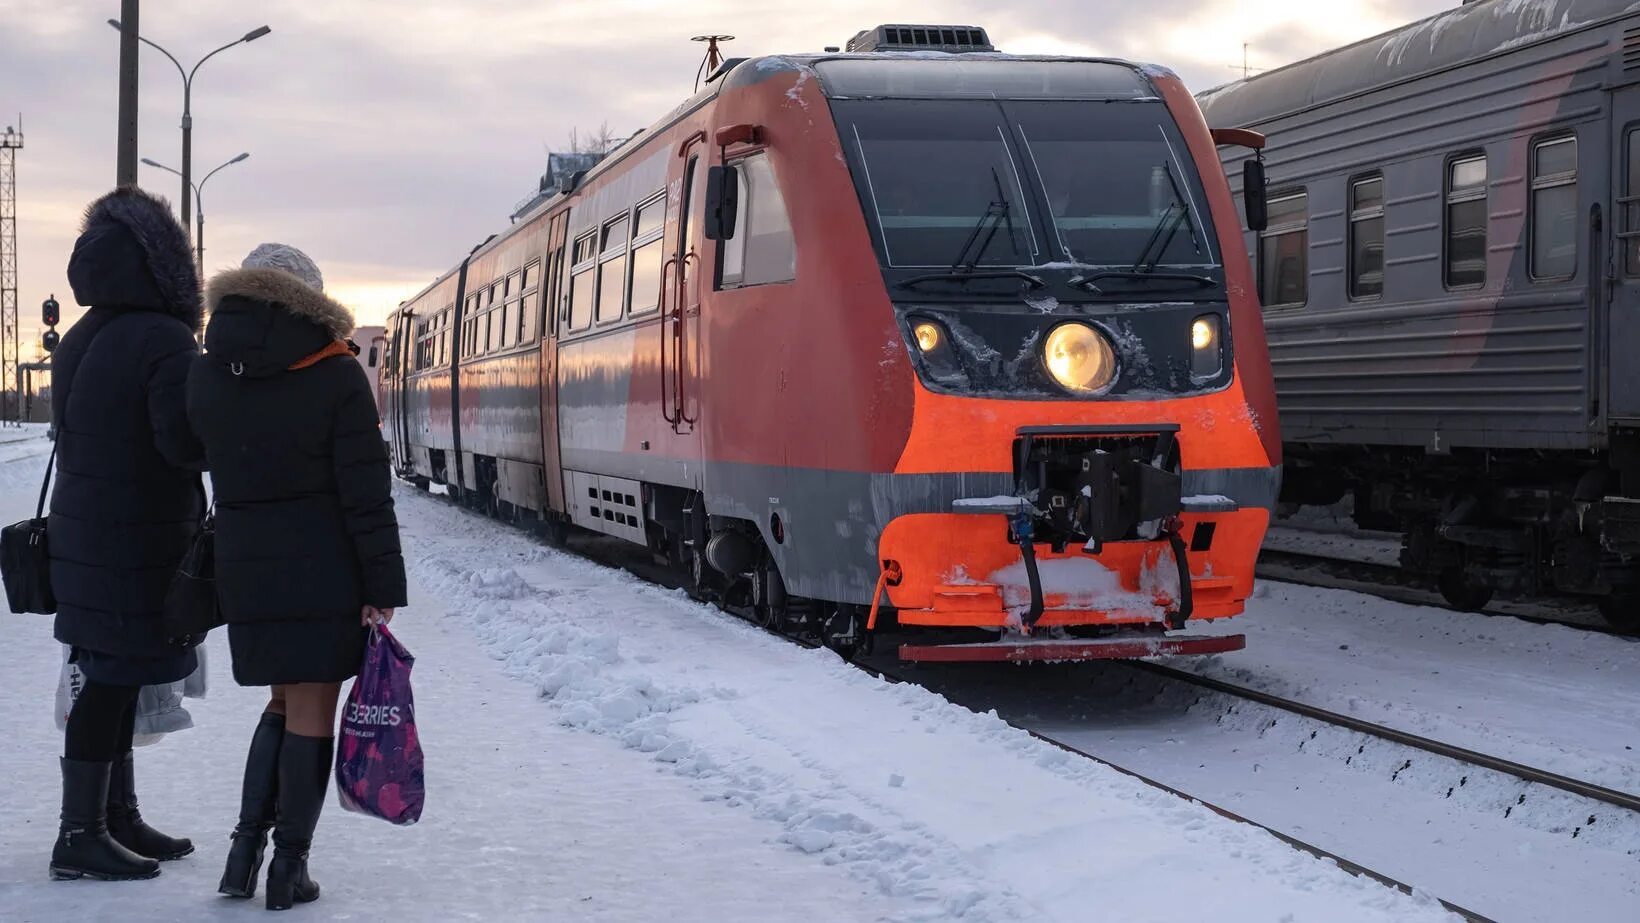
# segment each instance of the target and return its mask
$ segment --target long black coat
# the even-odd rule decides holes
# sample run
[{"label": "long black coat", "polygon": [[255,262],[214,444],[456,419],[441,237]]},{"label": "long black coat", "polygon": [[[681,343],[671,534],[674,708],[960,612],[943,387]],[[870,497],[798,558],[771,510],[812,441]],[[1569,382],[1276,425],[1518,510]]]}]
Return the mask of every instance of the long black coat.
[{"label": "long black coat", "polygon": [[[92,655],[169,663],[169,671],[181,668],[180,650],[165,638],[158,617],[171,580],[203,513],[202,449],[187,426],[184,385],[197,350],[194,337],[203,309],[187,239],[162,200],[131,187],[102,197],[89,208],[67,270],[77,303],[93,308],[68,330],[53,358],[53,415],[58,424],[57,480],[52,494],[49,527],[52,587],[59,603],[55,637]],[[138,673],[131,681],[159,681],[168,677]]]},{"label": "long black coat", "polygon": [[390,471],[373,395],[360,364],[346,351],[294,369],[351,334],[354,319],[343,306],[278,269],[256,268],[226,272],[213,279],[206,299],[213,307],[203,356],[197,359],[188,384],[188,416],[207,449],[217,506],[216,562],[218,589],[230,631],[236,680],[245,685],[339,681],[355,674],[362,654],[361,606],[394,607],[406,605],[406,582],[390,486]]}]

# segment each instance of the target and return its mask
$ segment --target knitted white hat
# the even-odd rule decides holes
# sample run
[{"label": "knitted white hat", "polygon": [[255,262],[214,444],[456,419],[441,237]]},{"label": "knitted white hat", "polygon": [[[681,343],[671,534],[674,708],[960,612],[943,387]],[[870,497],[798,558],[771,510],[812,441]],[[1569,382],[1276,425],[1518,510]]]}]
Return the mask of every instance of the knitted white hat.
[{"label": "knitted white hat", "polygon": [[313,260],[300,250],[288,245],[276,243],[263,243],[256,247],[242,262],[243,268],[267,268],[280,270],[294,276],[315,290],[323,292],[324,286],[322,274]]}]

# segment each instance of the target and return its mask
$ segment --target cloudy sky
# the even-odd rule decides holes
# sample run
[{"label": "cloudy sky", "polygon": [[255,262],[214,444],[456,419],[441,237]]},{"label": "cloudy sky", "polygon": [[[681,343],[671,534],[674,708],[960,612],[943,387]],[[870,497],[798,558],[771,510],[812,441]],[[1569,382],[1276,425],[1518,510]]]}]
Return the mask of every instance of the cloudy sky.
[{"label": "cloudy sky", "polygon": [[[265,22],[272,34],[216,56],[198,72],[193,100],[195,177],[243,151],[251,159],[223,170],[205,188],[207,270],[225,269],[260,241],[279,240],[305,248],[321,264],[331,291],[372,323],[505,223],[512,206],[531,192],[549,149],[576,127],[608,126],[622,135],[646,126],[690,92],[702,47],[686,39],[708,31],[735,33],[731,55],[816,51],[884,21],[979,24],[1007,51],[1113,55],[1168,64],[1199,90],[1233,79],[1246,41],[1254,67],[1277,66],[1457,5],[1458,0],[1144,0],[1014,0],[1005,11],[984,0],[885,3],[856,0],[676,3],[659,0],[262,0],[256,4],[193,0],[148,0],[142,4],[141,32],[190,66],[198,57]],[[84,204],[113,185],[118,33],[104,22],[120,13],[118,0],[0,0],[0,127],[22,116],[26,147],[18,156],[20,300],[29,356],[39,301],[54,292],[74,318],[64,270]],[[145,46],[141,58],[140,155],[180,168],[181,80],[171,62]],[[177,177],[143,166],[141,184],[176,201]]]}]

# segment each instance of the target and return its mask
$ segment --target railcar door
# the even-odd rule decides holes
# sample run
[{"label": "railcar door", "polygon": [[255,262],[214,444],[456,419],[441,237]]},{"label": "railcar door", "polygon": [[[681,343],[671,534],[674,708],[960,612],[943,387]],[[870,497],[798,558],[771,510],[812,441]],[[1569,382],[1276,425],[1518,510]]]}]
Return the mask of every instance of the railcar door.
[{"label": "railcar door", "polygon": [[663,318],[661,342],[662,412],[676,434],[692,433],[700,414],[701,318],[700,278],[704,270],[700,256],[702,198],[708,162],[703,156],[705,135],[701,133],[683,144],[680,149],[681,179],[679,186],[676,244],[663,269]]},{"label": "railcar door", "polygon": [[394,314],[391,344],[392,360],[387,370],[390,384],[388,390],[392,400],[389,409],[391,430],[395,447],[394,460],[401,471],[412,471],[414,465],[409,433],[409,385],[407,372],[409,349],[408,342],[409,334],[408,311]]},{"label": "railcar door", "polygon": [[1609,213],[1614,242],[1604,267],[1610,295],[1607,305],[1603,360],[1607,371],[1606,417],[1612,422],[1640,422],[1640,358],[1633,347],[1640,342],[1640,85],[1614,91],[1612,101],[1613,146],[1611,188],[1614,201]]},{"label": "railcar door", "polygon": [[560,300],[565,272],[568,210],[564,210],[552,218],[549,226],[547,252],[542,264],[544,272],[538,296],[542,302],[541,315],[543,326],[540,332],[541,356],[540,389],[544,477],[546,484],[548,508],[559,513],[566,512],[557,407],[558,403],[558,319],[565,306]]}]

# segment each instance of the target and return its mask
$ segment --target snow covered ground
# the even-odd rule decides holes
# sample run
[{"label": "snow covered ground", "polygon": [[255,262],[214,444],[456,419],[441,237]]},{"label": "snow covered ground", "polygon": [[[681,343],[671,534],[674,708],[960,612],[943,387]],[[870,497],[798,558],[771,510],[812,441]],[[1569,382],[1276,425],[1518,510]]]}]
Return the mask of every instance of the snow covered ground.
[{"label": "snow covered ground", "polygon": [[[635,579],[547,549],[431,498],[400,492],[415,603],[395,624],[416,655],[418,715],[428,753],[428,808],[422,824],[404,830],[329,808],[313,860],[326,897],[301,913],[312,919],[796,920],[1430,920],[1448,917],[1427,897],[1407,897],[1288,848],[1268,835],[1037,742],[994,716],[967,711],[920,687],[880,683],[822,651],[803,650]],[[212,698],[189,704],[198,725],[138,754],[145,813],[168,830],[193,836],[201,849],[152,882],[112,885],[47,882],[43,867],[55,828],[57,735],[49,714],[58,655],[46,618],[5,615],[0,633],[0,736],[7,784],[0,791],[0,916],[7,920],[244,918],[259,906],[220,900],[212,893],[236,800],[238,770],[261,697],[228,681],[222,638],[211,641],[216,666]],[[0,521],[27,515],[44,452],[0,453]]]}]

